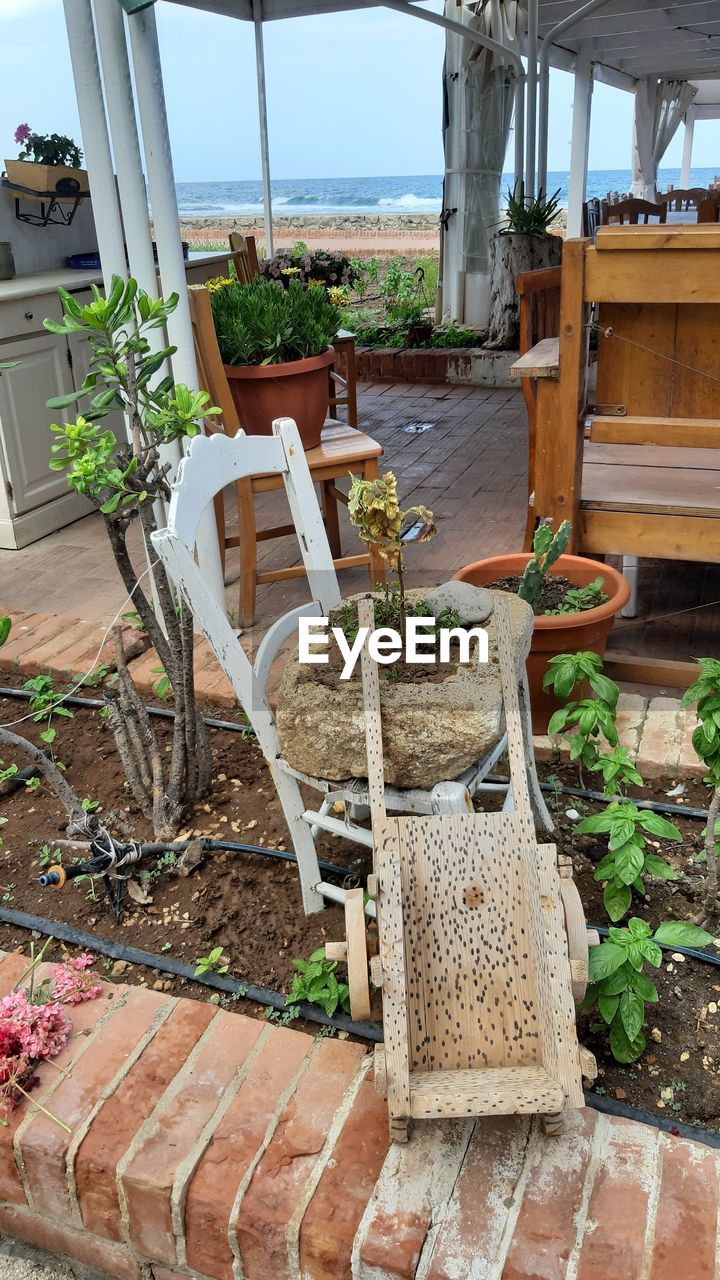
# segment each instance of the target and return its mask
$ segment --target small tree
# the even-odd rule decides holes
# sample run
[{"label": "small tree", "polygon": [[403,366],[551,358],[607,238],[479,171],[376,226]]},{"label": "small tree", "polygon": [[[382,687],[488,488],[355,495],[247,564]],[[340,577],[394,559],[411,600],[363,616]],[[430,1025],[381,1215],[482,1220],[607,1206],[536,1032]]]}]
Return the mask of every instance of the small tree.
[{"label": "small tree", "polygon": [[696,922],[707,927],[716,927],[720,916],[720,904],[718,900],[718,867],[720,811],[720,660],[701,658],[697,660],[700,670],[699,678],[686,691],[682,700],[683,705],[697,704],[698,723],[692,738],[693,747],[707,769],[705,781],[712,789],[704,840],[707,865],[705,898]]},{"label": "small tree", "polygon": [[[65,425],[51,427],[57,438],[52,447],[51,469],[65,471],[70,487],[89,498],[103,515],[113,554],[127,591],[171,684],[175,715],[170,756],[167,766],[149,717],[126,666],[119,627],[117,633],[119,678],[114,688],[105,690],[110,722],[131,790],[143,812],[152,820],[156,837],[167,840],[176,834],[184,809],[210,788],[211,762],[205,726],[196,706],[193,678],[193,617],[183,600],[177,601],[161,561],[153,562],[158,609],[137,579],[127,546],[128,532],[135,521],[140,523],[148,549],[162,501],[170,498],[169,463],[162,461],[162,446],[199,434],[202,419],[220,411],[209,406],[209,396],[165,378],[153,385],[153,380],[175,348],[153,349],[149,339],[153,331],[162,330],[178,301],[177,295],[155,301],[133,281],[114,277],[107,299],[94,287],[92,303],[83,306],[65,290],[59,290],[65,313],[62,322],[44,321],[50,333],[82,333],[91,347],[90,370],[80,391],[49,401],[49,408],[63,409],[79,400],[90,401],[84,415]],[[133,431],[130,443],[118,442],[113,433],[95,424],[117,408],[127,414]]]}]

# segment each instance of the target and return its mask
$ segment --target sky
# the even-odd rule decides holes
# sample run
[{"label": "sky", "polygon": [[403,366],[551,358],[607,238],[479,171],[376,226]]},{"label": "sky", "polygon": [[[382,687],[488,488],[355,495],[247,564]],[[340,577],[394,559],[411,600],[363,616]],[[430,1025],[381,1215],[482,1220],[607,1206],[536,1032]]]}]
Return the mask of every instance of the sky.
[{"label": "sky", "polygon": [[[336,177],[438,174],[443,168],[441,133],[441,75],[445,35],[440,29],[386,9],[368,9],[264,24],[272,173],[278,178]],[[252,179],[260,177],[253,25],[161,1],[156,6],[176,178],[180,182]],[[0,80],[0,155],[10,158],[16,154],[13,136],[17,124],[28,122],[34,130],[80,136],[61,0],[0,0],[0,47],[4,72]],[[633,102],[631,94],[595,84],[589,168],[629,168]],[[569,74],[552,72],[548,169],[564,170],[568,168],[573,78]],[[720,124],[700,121],[695,130],[694,164],[720,168]],[[683,129],[674,138],[663,163],[668,167],[679,167]]]}]

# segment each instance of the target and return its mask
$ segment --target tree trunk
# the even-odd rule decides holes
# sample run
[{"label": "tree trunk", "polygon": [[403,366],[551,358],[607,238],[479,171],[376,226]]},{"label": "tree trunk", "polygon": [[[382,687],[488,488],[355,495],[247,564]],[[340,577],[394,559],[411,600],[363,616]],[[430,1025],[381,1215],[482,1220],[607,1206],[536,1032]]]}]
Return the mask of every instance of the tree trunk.
[{"label": "tree trunk", "polygon": [[559,265],[561,261],[563,241],[557,236],[513,233],[498,233],[490,242],[491,292],[491,307],[488,336],[485,346],[492,349],[517,350],[519,331],[519,300],[516,292],[515,279],[519,273]]}]

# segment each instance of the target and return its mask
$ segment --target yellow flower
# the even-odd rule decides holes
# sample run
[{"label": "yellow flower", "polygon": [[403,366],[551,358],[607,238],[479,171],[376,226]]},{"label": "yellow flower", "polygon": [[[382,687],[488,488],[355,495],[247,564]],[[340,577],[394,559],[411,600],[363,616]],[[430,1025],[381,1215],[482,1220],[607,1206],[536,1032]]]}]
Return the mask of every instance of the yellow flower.
[{"label": "yellow flower", "polygon": [[347,301],[348,295],[348,290],[346,286],[331,286],[327,288],[328,299],[333,305],[338,306]]},{"label": "yellow flower", "polygon": [[225,288],[235,283],[234,279],[230,277],[224,277],[219,276],[208,279],[204,284],[209,293],[213,293],[223,288]]}]

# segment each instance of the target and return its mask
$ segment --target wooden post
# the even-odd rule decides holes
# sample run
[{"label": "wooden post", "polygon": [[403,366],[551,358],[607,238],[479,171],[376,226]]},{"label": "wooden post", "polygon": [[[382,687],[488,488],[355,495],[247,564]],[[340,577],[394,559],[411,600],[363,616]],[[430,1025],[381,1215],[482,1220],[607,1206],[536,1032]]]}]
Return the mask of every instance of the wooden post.
[{"label": "wooden post", "polygon": [[538,518],[550,519],[555,530],[564,518],[572,521],[572,531],[569,551],[575,551],[578,542],[583,442],[581,412],[584,407],[588,334],[585,324],[584,283],[586,239],[565,241],[563,253],[561,291],[559,348],[560,380],[539,380],[537,388],[537,426],[535,508]]}]

